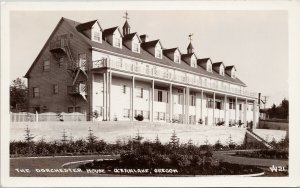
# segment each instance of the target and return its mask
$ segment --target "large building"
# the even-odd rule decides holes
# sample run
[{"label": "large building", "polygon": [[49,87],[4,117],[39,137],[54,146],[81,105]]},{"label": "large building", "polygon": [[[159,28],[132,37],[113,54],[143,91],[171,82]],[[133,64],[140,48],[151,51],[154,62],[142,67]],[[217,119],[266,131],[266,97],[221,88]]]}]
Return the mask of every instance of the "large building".
[{"label": "large building", "polygon": [[236,69],[233,65],[227,66],[222,62],[214,62],[209,58],[199,58],[195,53],[191,40],[185,51],[178,48],[165,48],[160,40],[149,40],[147,35],[141,35],[130,31],[130,26],[127,20],[122,28],[116,27],[103,29],[98,20],[82,23],[67,19],[62,17],[25,76],[28,80],[29,96],[29,108],[31,112],[79,112],[87,114],[88,120],[111,121],[135,121],[138,115],[143,116],[144,121],[212,125],[223,125],[227,126],[235,124],[252,125],[257,125],[259,114],[257,103],[257,94],[248,92],[245,85],[236,75]]}]

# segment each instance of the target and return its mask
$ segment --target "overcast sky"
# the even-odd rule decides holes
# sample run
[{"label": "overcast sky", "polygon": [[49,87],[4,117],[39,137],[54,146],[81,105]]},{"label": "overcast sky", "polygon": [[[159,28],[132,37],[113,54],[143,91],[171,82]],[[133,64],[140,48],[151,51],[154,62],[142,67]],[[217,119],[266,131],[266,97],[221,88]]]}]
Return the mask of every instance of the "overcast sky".
[{"label": "overcast sky", "polygon": [[[205,11],[129,11],[129,23],[131,27],[131,31],[149,35],[149,40],[160,39],[164,48],[180,47],[181,52],[186,52],[186,48],[189,42],[188,35],[193,32],[193,44],[197,58],[203,58],[210,57],[213,62],[223,61],[225,65],[234,65],[237,69],[237,76],[248,86],[248,90],[259,92],[270,97],[267,106],[271,106],[274,102],[277,106],[284,97],[288,99],[288,19],[286,11]],[[103,29],[115,26],[123,27],[124,21],[124,11],[92,11],[42,12],[34,11],[26,12],[22,12],[12,12],[10,22],[10,80],[24,76],[58,22],[62,16],[63,17],[82,22],[98,19]]]}]

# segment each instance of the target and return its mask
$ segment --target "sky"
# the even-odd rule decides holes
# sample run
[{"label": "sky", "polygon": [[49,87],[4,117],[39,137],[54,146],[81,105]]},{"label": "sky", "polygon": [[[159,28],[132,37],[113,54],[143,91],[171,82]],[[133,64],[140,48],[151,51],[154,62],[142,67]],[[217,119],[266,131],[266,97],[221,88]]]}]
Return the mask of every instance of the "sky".
[{"label": "sky", "polygon": [[[226,66],[235,65],[237,71],[237,75],[247,86],[248,90],[262,93],[263,97],[267,95],[268,99],[266,107],[270,107],[273,103],[279,105],[283,98],[288,99],[288,18],[287,11],[274,10],[264,11],[243,10],[243,11],[220,10],[174,11],[128,11],[130,19],[128,21],[131,27],[131,32],[138,32],[138,34],[146,34],[149,36],[148,40],[160,39],[164,48],[178,47],[184,54],[189,43],[188,34],[193,33],[192,41],[196,54],[198,58],[211,58],[213,62],[217,62],[222,61]],[[35,59],[61,17],[65,17],[80,22],[85,22],[98,19],[102,28],[104,29],[116,26],[122,27],[124,23],[124,11],[17,11],[11,12],[10,19],[10,81],[18,77],[23,77]]]}]

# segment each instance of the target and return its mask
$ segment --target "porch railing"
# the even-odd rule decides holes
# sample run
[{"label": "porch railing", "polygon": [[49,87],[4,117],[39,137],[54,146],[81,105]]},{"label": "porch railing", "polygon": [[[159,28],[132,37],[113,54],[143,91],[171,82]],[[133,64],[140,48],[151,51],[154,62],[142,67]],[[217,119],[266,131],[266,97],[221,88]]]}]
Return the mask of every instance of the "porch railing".
[{"label": "porch railing", "polygon": [[149,75],[158,78],[179,82],[196,86],[200,86],[216,90],[223,91],[235,94],[243,95],[251,97],[255,97],[258,95],[254,92],[250,92],[246,90],[241,90],[236,88],[232,88],[221,85],[208,83],[206,82],[203,83],[201,79],[194,77],[191,78],[186,75],[182,75],[176,74],[175,70],[172,70],[164,68],[154,66],[153,68],[150,68],[144,65],[140,64],[138,65],[134,63],[130,63],[126,62],[111,60],[104,58],[103,59],[95,61],[92,62],[92,68],[102,68],[107,67],[114,68],[120,70],[137,73],[145,75]]}]

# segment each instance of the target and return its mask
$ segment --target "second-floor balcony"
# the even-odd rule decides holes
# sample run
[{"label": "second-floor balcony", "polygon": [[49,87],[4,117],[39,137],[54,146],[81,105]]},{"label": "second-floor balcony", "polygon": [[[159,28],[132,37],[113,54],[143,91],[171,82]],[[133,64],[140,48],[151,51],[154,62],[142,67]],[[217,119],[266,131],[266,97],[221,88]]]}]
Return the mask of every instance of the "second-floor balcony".
[{"label": "second-floor balcony", "polygon": [[68,42],[67,39],[61,38],[60,39],[56,39],[51,41],[50,44],[50,50],[51,52],[55,52],[64,51],[65,50],[65,46],[66,46]]},{"label": "second-floor balcony", "polygon": [[87,70],[87,60],[85,59],[79,59],[78,61],[74,62],[70,62],[68,65],[68,69],[75,70],[79,68],[83,70],[83,71]]},{"label": "second-floor balcony", "polygon": [[226,85],[214,83],[207,82],[207,81],[203,82],[199,76],[186,73],[175,70],[162,67],[153,65],[152,64],[151,68],[147,65],[140,63],[125,63],[121,61],[116,61],[103,58],[103,59],[92,62],[92,68],[95,69],[100,68],[104,68],[108,67],[123,71],[135,73],[147,76],[151,76],[156,78],[163,79],[170,81],[173,81],[194,86],[203,87],[209,89],[236,94],[251,97],[257,97],[257,93],[230,87]]},{"label": "second-floor balcony", "polygon": [[85,83],[76,83],[75,85],[69,86],[68,86],[67,90],[68,94],[72,95],[77,94],[85,95],[87,92],[87,87]]}]

